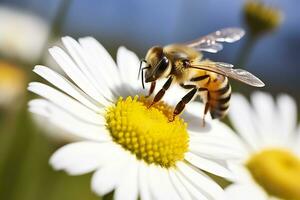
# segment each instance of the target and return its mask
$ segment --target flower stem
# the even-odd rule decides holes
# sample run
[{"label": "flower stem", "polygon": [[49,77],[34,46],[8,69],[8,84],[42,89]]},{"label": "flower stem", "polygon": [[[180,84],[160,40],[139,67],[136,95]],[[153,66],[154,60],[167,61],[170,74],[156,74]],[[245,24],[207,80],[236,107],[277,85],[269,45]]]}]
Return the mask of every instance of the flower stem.
[{"label": "flower stem", "polygon": [[61,1],[60,5],[59,5],[55,16],[50,26],[50,28],[48,38],[44,45],[43,52],[41,55],[39,62],[40,64],[44,59],[45,54],[47,51],[50,43],[51,44],[57,37],[61,36],[62,32],[62,28],[65,22],[66,17],[68,13],[72,3],[72,0],[61,0]]},{"label": "flower stem", "polygon": [[248,38],[246,40],[242,47],[240,52],[239,53],[237,57],[236,66],[238,66],[240,68],[244,68],[248,61],[252,51],[258,39],[257,35],[250,33]]},{"label": "flower stem", "polygon": [[58,8],[56,15],[53,20],[51,27],[51,32],[49,36],[48,41],[52,39],[61,35],[62,27],[65,22],[66,17],[68,12],[70,8],[70,6],[72,2],[72,0],[61,0],[61,2]]}]

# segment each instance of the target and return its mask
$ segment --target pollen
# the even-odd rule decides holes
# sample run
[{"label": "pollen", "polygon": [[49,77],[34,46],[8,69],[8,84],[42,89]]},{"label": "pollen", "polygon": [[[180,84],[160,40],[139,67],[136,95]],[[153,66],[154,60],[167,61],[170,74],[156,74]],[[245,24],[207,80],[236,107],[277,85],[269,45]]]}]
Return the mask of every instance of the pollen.
[{"label": "pollen", "polygon": [[140,97],[136,96],[133,98],[129,96],[125,99],[121,98],[112,106],[108,108],[105,116],[106,118],[106,125],[114,141],[130,152],[135,155],[137,159],[144,160],[146,163],[159,165],[163,167],[168,168],[175,166],[176,162],[184,159],[184,155],[188,148],[189,139],[187,131],[187,125],[184,120],[177,116],[173,121],[168,120],[172,117],[173,112],[172,108],[163,102],[159,102],[149,108],[151,100],[144,97]]},{"label": "pollen", "polygon": [[247,167],[251,173],[254,179],[260,186],[264,188],[266,192],[270,195],[284,199],[300,200],[300,160],[292,153],[288,151],[281,149],[268,149],[254,155],[247,163]]}]

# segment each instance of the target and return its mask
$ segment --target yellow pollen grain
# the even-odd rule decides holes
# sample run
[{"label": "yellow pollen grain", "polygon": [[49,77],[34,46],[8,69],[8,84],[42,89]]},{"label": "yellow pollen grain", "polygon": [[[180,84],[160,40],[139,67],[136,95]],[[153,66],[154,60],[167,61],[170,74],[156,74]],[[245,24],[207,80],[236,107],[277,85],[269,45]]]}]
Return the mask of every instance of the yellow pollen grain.
[{"label": "yellow pollen grain", "polygon": [[184,159],[184,154],[188,149],[188,143],[189,139],[187,131],[187,126],[183,119],[177,116],[173,122],[168,122],[172,115],[173,109],[169,106],[162,102],[160,102],[149,108],[148,107],[151,101],[147,98],[135,96],[134,98],[129,96],[126,99],[120,98],[119,99],[114,106],[108,108],[105,116],[106,118],[106,125],[114,141],[133,154],[139,159],[144,160],[146,163],[159,165],[166,168],[173,167],[177,161]]},{"label": "yellow pollen grain", "polygon": [[246,165],[250,172],[251,172],[252,176],[257,183],[264,188],[267,193],[273,196],[278,197],[283,199],[296,200],[300,200],[300,160],[295,155],[288,151],[281,149],[267,149],[263,151],[252,156],[248,161]]}]

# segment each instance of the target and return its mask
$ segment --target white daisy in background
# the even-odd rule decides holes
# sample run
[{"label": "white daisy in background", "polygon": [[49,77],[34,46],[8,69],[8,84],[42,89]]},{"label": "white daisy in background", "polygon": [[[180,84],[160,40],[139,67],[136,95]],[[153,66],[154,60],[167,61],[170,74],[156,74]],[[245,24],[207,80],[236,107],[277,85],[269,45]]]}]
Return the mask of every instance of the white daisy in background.
[{"label": "white daisy in background", "polygon": [[237,179],[235,183],[225,189],[229,199],[234,200],[247,199],[252,200],[281,199],[287,199],[300,200],[300,128],[297,129],[297,107],[295,102],[289,95],[280,95],[275,103],[271,95],[261,92],[257,92],[251,95],[252,107],[248,102],[245,97],[237,94],[233,96],[231,107],[229,114],[230,119],[234,127],[237,131],[241,139],[241,143],[246,151],[239,163],[230,163],[231,170],[235,173]]},{"label": "white daisy in background", "polygon": [[3,109],[11,108],[15,109],[16,108],[16,104],[19,105],[20,99],[25,93],[25,89],[28,82],[27,81],[26,73],[18,66],[6,61],[2,60],[0,60],[0,107]]},{"label": "white daisy in background", "polygon": [[49,32],[49,26],[44,20],[39,17],[27,12],[25,12],[19,9],[2,6],[0,6],[0,53],[8,57],[17,58],[23,61],[28,62],[35,62],[40,56],[45,45],[46,44]]},{"label": "white daisy in background", "polygon": [[[196,126],[188,125],[192,130],[187,130],[187,125],[181,117],[176,117],[172,123],[168,119],[172,113],[172,108],[162,101],[148,109],[150,101],[142,96],[143,92],[141,82],[137,80],[139,61],[138,57],[132,52],[123,47],[119,48],[117,55],[117,65],[105,49],[94,39],[90,37],[79,39],[79,43],[70,37],[64,37],[62,40],[69,54],[58,47],[51,48],[50,52],[67,76],[67,78],[44,66],[35,66],[34,71],[54,86],[49,86],[45,84],[34,82],[29,84],[29,90],[43,97],[43,99],[36,99],[29,102],[30,111],[48,118],[53,123],[80,137],[82,141],[69,144],[56,151],[50,160],[50,164],[57,170],[64,170],[71,175],[78,175],[95,171],[91,186],[93,191],[100,195],[104,195],[114,190],[115,199],[167,199],[212,199],[223,198],[224,190],[203,172],[205,171],[226,178],[232,178],[230,172],[225,166],[225,160],[232,159],[241,156],[242,152],[236,150],[238,144],[234,139],[226,137],[227,133],[231,135],[231,130],[221,123],[207,118],[206,128],[201,128],[201,122],[199,117]],[[186,114],[188,119],[199,116],[203,108],[200,103],[192,103],[189,107],[190,112]],[[169,90],[165,99],[169,97],[175,98]]]}]

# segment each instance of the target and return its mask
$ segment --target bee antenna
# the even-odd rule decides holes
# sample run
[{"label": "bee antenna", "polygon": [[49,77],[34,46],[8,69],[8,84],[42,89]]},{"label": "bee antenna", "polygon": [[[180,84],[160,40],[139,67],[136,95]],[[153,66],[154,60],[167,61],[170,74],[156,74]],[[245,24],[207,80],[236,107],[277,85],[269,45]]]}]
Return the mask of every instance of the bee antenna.
[{"label": "bee antenna", "polygon": [[145,89],[144,80],[144,69],[146,68],[143,68],[141,74],[142,78],[141,76],[142,85],[143,89]]},{"label": "bee antenna", "polygon": [[140,75],[142,68],[142,66],[143,62],[147,63],[145,59],[143,59],[140,61],[140,65],[138,73],[138,80]]},{"label": "bee antenna", "polygon": [[144,67],[142,69],[142,67],[143,62],[146,63],[148,62],[144,59],[140,61],[140,65],[138,75],[138,80],[141,73],[142,78],[141,76],[142,85],[143,89],[145,89],[144,80],[144,70],[150,68],[150,66]]},{"label": "bee antenna", "polygon": [[149,69],[151,67],[149,66],[145,67],[144,66],[141,70],[142,78],[141,78],[143,89],[145,89],[144,82],[144,71],[145,69]]}]

